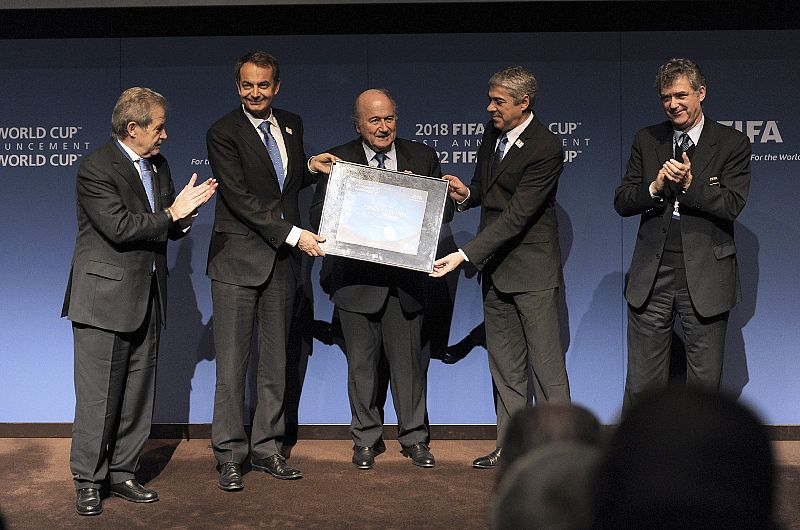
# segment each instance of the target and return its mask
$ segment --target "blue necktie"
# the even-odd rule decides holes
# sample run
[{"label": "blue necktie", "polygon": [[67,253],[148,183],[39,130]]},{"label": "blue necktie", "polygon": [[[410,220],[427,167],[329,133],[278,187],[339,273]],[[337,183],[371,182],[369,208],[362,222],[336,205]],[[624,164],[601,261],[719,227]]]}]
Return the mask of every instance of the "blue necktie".
[{"label": "blue necktie", "polygon": [[499,167],[502,161],[504,154],[508,141],[507,134],[504,133],[501,138],[499,142],[496,150],[494,159],[493,164],[493,172],[497,173]]},{"label": "blue necktie", "polygon": [[140,168],[141,174],[141,178],[148,200],[152,212],[155,212],[154,187],[155,174],[154,174],[151,163],[148,159],[141,158],[137,162]]},{"label": "blue necktie", "polygon": [[386,154],[384,153],[380,152],[375,154],[373,158],[377,161],[378,165],[379,166],[376,167],[385,169],[387,167],[385,166]]},{"label": "blue necktie", "polygon": [[282,192],[283,188],[285,175],[283,164],[278,145],[274,137],[270,131],[270,122],[264,120],[258,127],[261,131],[263,135],[263,140],[276,173],[277,174],[279,186]]}]

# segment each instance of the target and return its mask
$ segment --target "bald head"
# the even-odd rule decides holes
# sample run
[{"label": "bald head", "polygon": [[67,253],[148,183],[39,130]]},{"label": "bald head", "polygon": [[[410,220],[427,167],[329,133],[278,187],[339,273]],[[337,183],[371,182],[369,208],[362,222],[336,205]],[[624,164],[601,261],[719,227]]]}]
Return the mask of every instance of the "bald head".
[{"label": "bald head", "polygon": [[354,102],[352,117],[355,128],[364,142],[377,152],[383,152],[390,148],[396,137],[397,112],[395,102],[387,90],[383,89],[370,89],[361,93]]}]

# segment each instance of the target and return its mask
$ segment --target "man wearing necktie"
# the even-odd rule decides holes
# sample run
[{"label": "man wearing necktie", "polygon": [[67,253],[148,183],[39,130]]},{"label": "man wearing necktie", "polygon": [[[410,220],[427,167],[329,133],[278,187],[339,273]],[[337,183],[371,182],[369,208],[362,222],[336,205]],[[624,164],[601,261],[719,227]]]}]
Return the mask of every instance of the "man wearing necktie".
[{"label": "man wearing necktie", "polygon": [[148,503],[159,499],[156,491],[143,487],[134,477],[143,445],[149,436],[153,405],[156,361],[160,329],[166,322],[167,292],[167,239],[178,240],[188,232],[197,209],[213,195],[217,184],[211,178],[196,186],[196,173],[176,198],[169,167],[159,150],[166,137],[166,99],[148,88],[133,87],[123,92],[112,112],[112,140],[84,158],[77,173],[76,186],[78,234],[61,316],[72,321],[75,363],[74,372],[76,401],[70,464],[77,492],[76,511],[83,516],[102,513],[101,488],[109,483],[112,494],[133,502]]},{"label": "man wearing necktie", "polygon": [[[213,326],[216,357],[216,387],[212,428],[212,445],[220,473],[218,486],[227,492],[243,489],[241,465],[250,455],[253,469],[267,473],[279,479],[299,479],[302,473],[287,463],[282,453],[286,386],[287,344],[299,271],[300,250],[311,256],[323,255],[318,243],[323,239],[300,227],[298,200],[300,190],[315,181],[304,155],[302,121],[298,115],[273,107],[273,100],[280,90],[280,73],[277,59],[263,50],[246,53],[235,65],[235,78],[241,105],[214,123],[207,132],[207,150],[212,171],[220,185],[206,271],[212,282]],[[245,431],[244,400],[251,341],[253,330],[257,329],[258,365],[255,369],[257,401],[253,415],[250,442]],[[334,159],[324,153],[309,162],[318,172]]]},{"label": "man wearing necktie", "polygon": [[[435,460],[428,447],[429,434],[426,417],[427,372],[429,359],[422,357],[421,331],[426,276],[422,273],[392,266],[333,256],[327,256],[323,268],[326,277],[322,281],[336,308],[343,333],[348,365],[348,392],[352,414],[351,433],[354,443],[353,464],[361,470],[374,467],[375,456],[386,449],[382,441],[383,420],[381,395],[385,396],[385,377],[378,376],[383,354],[388,362],[393,400],[398,419],[398,439],[406,456],[417,466],[434,468]],[[395,102],[385,89],[371,89],[359,94],[353,106],[352,119],[359,138],[329,150],[332,155],[347,161],[382,168],[440,178],[442,174],[436,151],[426,145],[397,137],[397,111]],[[311,205],[311,224],[319,227],[327,186],[327,175],[321,175]],[[449,200],[443,221],[448,222],[452,217],[454,207]]]},{"label": "man wearing necktie", "polygon": [[522,67],[509,67],[493,75],[489,80],[488,107],[492,119],[487,125],[478,154],[475,173],[469,186],[465,186],[458,177],[447,175],[450,195],[458,204],[458,211],[481,206],[478,235],[460,249],[437,261],[431,276],[442,277],[467,259],[479,270],[482,287],[487,347],[497,415],[497,448],[472,462],[475,468],[493,468],[498,464],[510,416],[529,404],[529,372],[536,402],[570,400],[569,384],[560,337],[558,293],[563,283],[561,258],[555,205],[558,180],[563,168],[563,154],[560,140],[536,117],[532,109],[537,89],[536,77]]},{"label": "man wearing necktie", "polygon": [[741,133],[704,117],[702,103],[706,96],[706,82],[697,63],[688,59],[671,59],[658,69],[656,85],[668,121],[642,129],[635,135],[625,175],[615,193],[614,204],[616,211],[623,217],[639,215],[641,219],[625,291],[628,307],[627,315],[628,357],[623,413],[647,391],[665,386],[668,382],[670,353],[675,317],[680,321],[685,339],[688,384],[719,390],[729,310],[741,299],[734,233],[735,220],[746,203],[750,180],[750,141]]}]

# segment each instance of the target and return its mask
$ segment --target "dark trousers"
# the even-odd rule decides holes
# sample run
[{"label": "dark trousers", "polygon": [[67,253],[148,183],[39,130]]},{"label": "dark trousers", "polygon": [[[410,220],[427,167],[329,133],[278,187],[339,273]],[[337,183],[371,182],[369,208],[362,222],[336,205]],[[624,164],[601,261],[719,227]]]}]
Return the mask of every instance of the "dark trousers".
[{"label": "dark trousers", "polygon": [[718,390],[720,385],[726,332],[729,312],[711,317],[701,317],[693,307],[686,280],[685,269],[661,265],[658,270],[652,293],[646,304],[641,309],[628,306],[627,317],[628,361],[623,410],[623,415],[644,392],[664,387],[668,384],[670,354],[675,317],[679,318],[685,338],[685,347],[687,363],[687,384]]},{"label": "dark trousers", "polygon": [[[287,353],[287,339],[290,329],[296,281],[288,257],[276,259],[272,274],[265,283],[256,287],[232,285],[212,280],[212,293],[214,340],[216,355],[216,386],[212,427],[212,446],[218,463],[232,462],[243,463],[249,454],[256,460],[280,453],[285,430],[285,400]],[[253,326],[257,325],[259,358],[256,376],[257,401],[253,413],[251,439],[249,445],[245,428],[244,400]]]},{"label": "dark trousers", "polygon": [[141,327],[132,333],[119,333],[73,322],[74,354],[74,379],[76,403],[72,434],[70,465],[76,488],[100,488],[104,483],[117,484],[133,478],[138,466],[141,452],[150,432],[153,409],[157,353],[160,334],[160,313],[155,279],[153,279],[149,308]]},{"label": "dark trousers", "polygon": [[503,443],[510,416],[530,403],[528,371],[529,366],[533,377],[534,396],[537,402],[552,401],[570,401],[569,383],[560,339],[557,288],[540,291],[513,293],[503,293],[490,284],[484,286],[484,313],[487,346],[497,418],[497,434],[498,446]]},{"label": "dark trousers", "polygon": [[427,373],[421,350],[421,312],[410,315],[403,311],[396,292],[391,292],[381,312],[373,314],[362,314],[338,309],[347,354],[348,370],[348,393],[351,409],[351,433],[355,444],[359,446],[373,446],[382,435],[382,413],[376,402],[379,388],[378,377],[378,368],[383,348],[389,367],[392,396],[398,420],[398,440],[404,447],[428,440],[428,431],[425,420],[426,414]]}]

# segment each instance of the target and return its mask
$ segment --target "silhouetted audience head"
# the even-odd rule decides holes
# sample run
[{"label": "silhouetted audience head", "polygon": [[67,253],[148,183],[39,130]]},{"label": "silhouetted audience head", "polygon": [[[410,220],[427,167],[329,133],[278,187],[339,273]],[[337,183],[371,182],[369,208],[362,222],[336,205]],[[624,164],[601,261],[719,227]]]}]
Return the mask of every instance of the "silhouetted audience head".
[{"label": "silhouetted audience head", "polygon": [[632,407],[619,426],[611,441],[606,459],[599,474],[594,528],[690,529],[731,528],[763,529],[773,528],[774,466],[772,451],[765,429],[753,413],[726,396],[690,387],[671,387],[645,397]]},{"label": "silhouetted audience head", "polygon": [[492,517],[493,527],[497,529],[534,530],[540,529],[553,530],[582,530],[590,528],[593,510],[593,499],[596,469],[602,453],[598,447],[575,441],[554,441],[534,449],[514,462],[509,468],[497,489],[494,501]]},{"label": "silhouetted audience head", "polygon": [[592,445],[600,445],[600,424],[596,417],[588,410],[580,406],[568,403],[544,403],[515,412],[510,419],[505,439],[501,445],[503,451],[497,481],[501,480],[503,475],[517,459],[534,449],[555,441],[574,441]]}]

